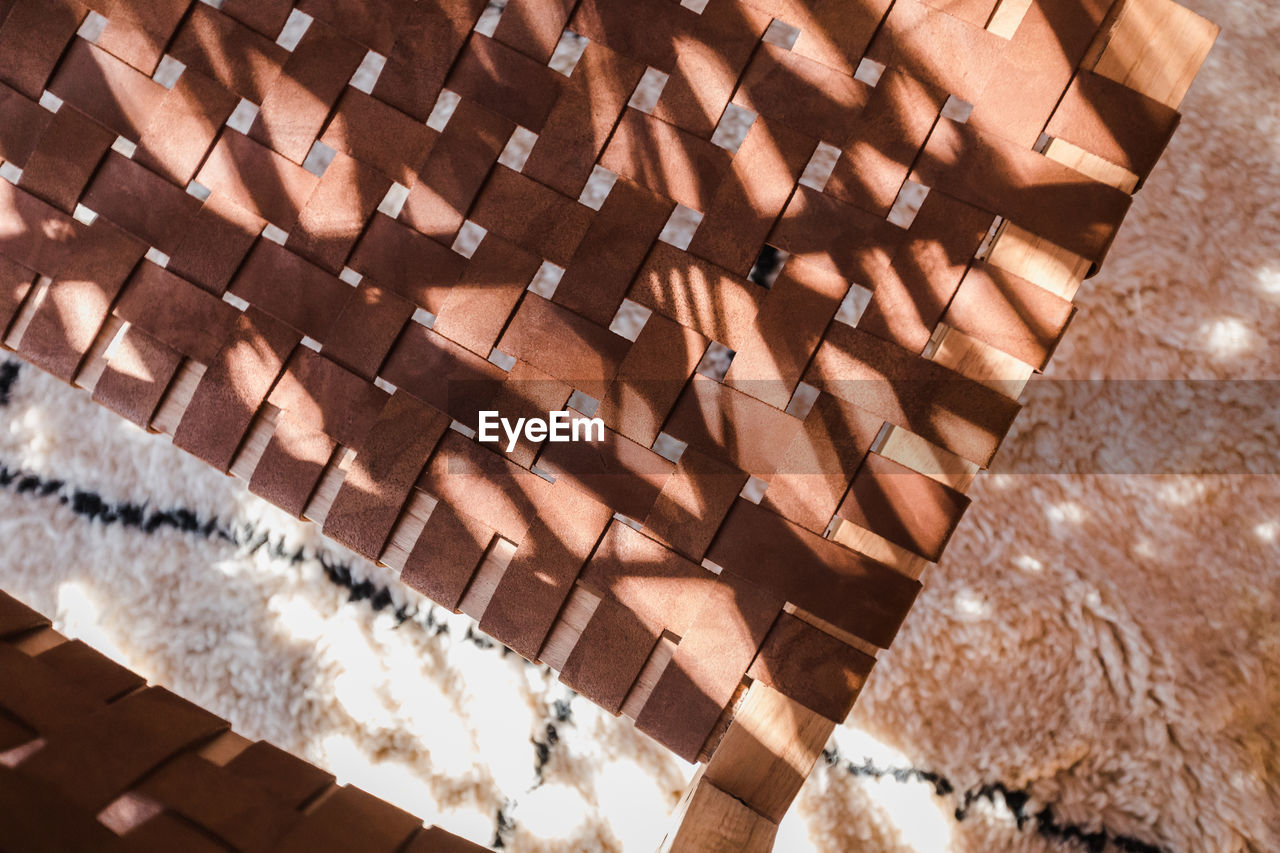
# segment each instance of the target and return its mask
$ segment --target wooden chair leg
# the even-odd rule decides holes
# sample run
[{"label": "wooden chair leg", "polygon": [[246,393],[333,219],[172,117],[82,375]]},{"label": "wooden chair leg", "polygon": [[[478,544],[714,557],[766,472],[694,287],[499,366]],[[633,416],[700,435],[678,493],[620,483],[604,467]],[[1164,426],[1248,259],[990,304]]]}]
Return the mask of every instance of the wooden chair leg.
[{"label": "wooden chair leg", "polygon": [[701,766],[683,795],[674,815],[675,825],[663,840],[659,853],[737,853],[743,851],[766,853],[772,849],[778,826],[775,822],[760,814],[706,779],[706,766]]},{"label": "wooden chair leg", "polygon": [[779,823],[794,800],[836,725],[759,681],[754,683],[708,763],[700,767],[682,798],[673,818],[673,827],[663,841],[661,851],[770,851]]}]

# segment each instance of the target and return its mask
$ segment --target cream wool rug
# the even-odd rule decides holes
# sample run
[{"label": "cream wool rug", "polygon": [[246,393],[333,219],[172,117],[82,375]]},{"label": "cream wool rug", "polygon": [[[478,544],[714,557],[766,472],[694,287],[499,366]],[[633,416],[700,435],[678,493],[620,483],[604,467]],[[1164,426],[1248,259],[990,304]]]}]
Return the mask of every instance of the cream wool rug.
[{"label": "cream wool rug", "polygon": [[[1193,403],[1148,383],[1145,409],[1120,394],[1080,411],[1081,390],[1037,393],[1001,454],[1002,471],[978,479],[972,507],[895,644],[782,826],[779,851],[1266,851],[1280,849],[1280,566],[1280,395],[1205,382]],[[467,619],[433,609],[378,569],[329,543],[159,438],[146,435],[31,367],[0,367],[0,586],[58,618],[58,627],[229,719],[246,735],[270,740],[453,832],[514,851],[653,849],[691,768],[475,632]],[[1189,5],[1221,24],[1224,32],[1184,107],[1186,116],[1170,150],[1138,197],[1104,272],[1081,290],[1079,312],[1049,374],[1059,379],[1280,379],[1280,143],[1280,7],[1269,0],[1192,0]],[[1210,422],[1241,426],[1247,438],[1201,447],[1194,429],[1155,449],[1175,474],[1102,474],[1122,431]],[[1047,473],[1039,460],[1066,436],[1088,448],[1074,474]]]}]

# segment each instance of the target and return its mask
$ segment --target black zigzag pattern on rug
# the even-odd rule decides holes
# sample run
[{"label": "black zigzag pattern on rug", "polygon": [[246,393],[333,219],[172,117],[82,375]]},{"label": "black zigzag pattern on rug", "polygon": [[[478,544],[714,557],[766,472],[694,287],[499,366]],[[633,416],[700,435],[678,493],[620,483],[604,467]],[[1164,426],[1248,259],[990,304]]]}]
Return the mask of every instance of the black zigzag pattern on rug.
[{"label": "black zigzag pattern on rug", "polygon": [[11,390],[19,375],[21,362],[10,360],[0,361],[0,406],[8,405],[10,401]]},{"label": "black zigzag pattern on rug", "polygon": [[1051,840],[1074,844],[1090,853],[1105,853],[1108,849],[1132,853],[1161,853],[1163,848],[1130,836],[1110,833],[1103,830],[1091,831],[1079,824],[1059,823],[1049,803],[1035,811],[1031,793],[1024,789],[1011,788],[1000,782],[987,783],[958,794],[950,780],[940,774],[912,767],[878,767],[868,759],[857,762],[842,759],[835,747],[829,747],[821,753],[826,765],[833,770],[839,768],[858,778],[887,779],[904,784],[916,783],[930,785],[937,797],[953,799],[958,802],[953,814],[958,823],[967,820],[975,804],[984,802],[997,807],[1002,804],[1011,814],[1019,831],[1023,831],[1030,827],[1040,835]]},{"label": "black zigzag pattern on rug", "polygon": [[[231,524],[216,518],[203,519],[189,508],[156,509],[146,504],[108,501],[95,492],[74,487],[63,480],[23,472],[0,461],[0,488],[34,498],[55,499],[81,519],[105,525],[120,525],[149,535],[166,529],[221,542],[253,553],[263,549],[271,559],[296,565],[313,558],[322,566],[327,580],[349,591],[348,603],[365,602],[376,612],[395,605],[390,587],[359,576],[351,564],[323,551],[287,546],[285,536],[262,530],[252,523]],[[1019,831],[1030,830],[1049,840],[1094,853],[1105,853],[1108,849],[1130,853],[1164,853],[1160,847],[1127,835],[1091,830],[1080,824],[1058,822],[1051,803],[1034,810],[1030,791],[1011,788],[999,782],[989,783],[959,793],[944,775],[913,767],[879,767],[865,759],[859,763],[842,758],[833,745],[821,753],[829,773],[842,769],[859,778],[888,779],[905,784],[919,783],[931,786],[936,796],[957,801],[953,814],[958,823],[968,818],[975,803],[1003,804],[1010,811]],[[545,722],[543,739],[534,740],[536,773],[540,783],[561,742],[558,726],[573,725],[571,699],[555,701],[552,715]],[[400,624],[412,624],[435,635],[448,630],[444,615],[433,604],[424,612],[408,605],[397,605],[393,613]],[[0,361],[0,408],[8,405],[21,369],[17,361]],[[499,808],[495,821],[493,847],[500,850],[516,824],[506,808]],[[511,651],[471,628],[462,639],[484,649],[492,649],[506,657]]]}]

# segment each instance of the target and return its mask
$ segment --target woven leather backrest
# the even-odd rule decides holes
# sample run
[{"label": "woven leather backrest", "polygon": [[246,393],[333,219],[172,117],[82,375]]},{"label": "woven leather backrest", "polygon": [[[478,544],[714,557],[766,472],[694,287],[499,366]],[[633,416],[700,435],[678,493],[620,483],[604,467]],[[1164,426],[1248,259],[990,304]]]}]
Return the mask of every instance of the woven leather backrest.
[{"label": "woven leather backrest", "polygon": [[[1153,9],[1171,15],[1172,3],[1095,0],[708,0],[510,0],[500,14],[472,0],[224,0],[9,0],[0,10],[0,315],[8,347],[145,428],[172,433],[174,442],[359,553],[400,569],[404,580],[526,657],[551,663],[567,683],[690,760],[707,752],[746,680],[761,680],[831,721],[843,720],[881,648],[887,647],[969,502],[962,492],[1012,425],[1022,380],[1045,364],[1070,317],[1073,290],[1104,257],[1136,188],[1169,140],[1189,78],[1175,69],[1204,58],[1195,38],[1164,42],[1158,70],[1132,71]],[[479,412],[527,418],[567,409],[604,421],[603,440],[479,442]]]}]

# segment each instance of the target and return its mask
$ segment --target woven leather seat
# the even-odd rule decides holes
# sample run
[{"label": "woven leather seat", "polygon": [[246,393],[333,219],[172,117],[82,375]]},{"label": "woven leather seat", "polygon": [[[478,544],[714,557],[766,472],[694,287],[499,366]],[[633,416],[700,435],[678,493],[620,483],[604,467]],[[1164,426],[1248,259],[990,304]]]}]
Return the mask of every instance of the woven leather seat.
[{"label": "woven leather seat", "polygon": [[[963,493],[1012,425],[1022,384],[1045,365],[1070,320],[1074,291],[1102,262],[1135,192],[1173,133],[1180,103],[1217,29],[1168,0],[510,0],[499,16],[481,0],[224,0],[15,0],[0,23],[0,310],[6,346],[142,427],[159,433],[360,554],[402,571],[402,579],[527,658],[550,664],[569,685],[687,759],[712,761],[694,789],[729,791],[757,843],[770,835],[833,725],[845,719],[880,650],[888,647],[969,502]],[[527,418],[565,409],[604,421],[603,441],[492,443],[476,440],[480,411]],[[780,740],[798,744],[785,773],[757,728],[782,706],[791,712]]]}]

